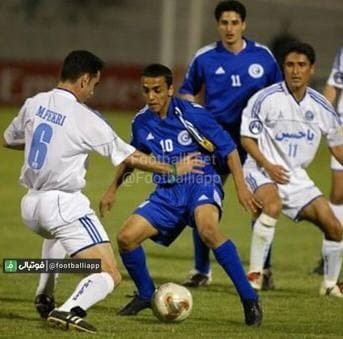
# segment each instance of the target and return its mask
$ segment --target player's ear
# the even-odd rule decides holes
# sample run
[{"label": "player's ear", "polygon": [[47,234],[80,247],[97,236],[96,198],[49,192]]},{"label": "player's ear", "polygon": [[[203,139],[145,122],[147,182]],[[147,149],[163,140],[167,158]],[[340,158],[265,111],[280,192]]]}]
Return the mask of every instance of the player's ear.
[{"label": "player's ear", "polygon": [[168,96],[170,97],[174,95],[174,87],[175,86],[171,85],[170,86],[168,89]]},{"label": "player's ear", "polygon": [[315,64],[311,65],[311,74],[312,76],[315,72],[315,65],[313,65]]},{"label": "player's ear", "polygon": [[85,73],[87,74],[83,74],[80,78],[80,84],[81,88],[84,88],[87,84],[88,86],[89,80],[90,82],[90,78],[89,74]]}]

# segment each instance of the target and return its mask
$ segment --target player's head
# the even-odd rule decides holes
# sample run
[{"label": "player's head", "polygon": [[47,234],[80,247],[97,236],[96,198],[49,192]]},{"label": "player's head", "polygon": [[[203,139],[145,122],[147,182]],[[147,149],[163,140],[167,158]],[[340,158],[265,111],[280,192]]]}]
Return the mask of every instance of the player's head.
[{"label": "player's head", "polygon": [[222,41],[226,45],[233,45],[236,43],[241,41],[244,32],[246,28],[246,11],[245,6],[241,3],[237,1],[233,0],[228,0],[226,1],[221,1],[216,7],[214,13],[215,18],[217,22],[217,28]]},{"label": "player's head", "polygon": [[285,80],[289,88],[293,91],[306,88],[309,82],[311,77],[314,73],[314,66],[316,58],[314,50],[312,46],[307,43],[302,42],[298,41],[294,41],[286,45],[283,51],[282,58],[282,63]]},{"label": "player's head", "polygon": [[141,84],[144,98],[150,110],[162,116],[166,116],[167,112],[171,96],[172,96],[174,92],[173,83],[173,77],[172,72],[169,68],[164,65],[160,64],[151,64],[142,71],[141,76]]},{"label": "player's head", "polygon": [[63,63],[60,73],[60,83],[67,83],[73,85],[73,92],[78,98],[82,103],[88,99],[94,94],[94,90],[95,86],[99,83],[100,79],[100,73],[104,66],[104,62],[100,58],[88,51],[84,50],[74,50],[68,54]]}]

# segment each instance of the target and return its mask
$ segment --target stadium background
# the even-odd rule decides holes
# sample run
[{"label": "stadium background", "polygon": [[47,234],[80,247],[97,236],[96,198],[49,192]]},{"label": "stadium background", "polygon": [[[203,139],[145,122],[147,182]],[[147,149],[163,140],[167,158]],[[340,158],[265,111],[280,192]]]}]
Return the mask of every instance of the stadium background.
[{"label": "stadium background", "polygon": [[[91,49],[108,62],[107,79],[97,93],[100,98],[93,104],[104,108],[105,116],[124,139],[129,140],[129,125],[135,109],[141,104],[137,80],[139,69],[146,64],[155,61],[166,62],[181,75],[192,53],[200,46],[217,39],[212,11],[217,1],[207,0],[69,0],[1,0],[0,5],[0,107],[0,131],[6,127],[25,97],[38,91],[51,88],[55,83],[59,64],[69,50],[79,48]],[[195,308],[189,319],[176,326],[159,323],[147,309],[138,318],[115,317],[115,313],[127,300],[124,295],[132,293],[133,285],[119,262],[124,278],[122,285],[108,298],[94,307],[89,313],[89,320],[99,328],[101,337],[136,338],[237,338],[343,338],[341,317],[342,301],[317,297],[321,278],[310,273],[320,254],[321,235],[315,228],[306,223],[295,224],[282,217],[278,225],[274,250],[274,272],[277,288],[274,292],[261,292],[265,315],[264,325],[257,331],[244,326],[240,304],[233,288],[218,265],[213,265],[214,283],[207,289],[192,290]],[[325,2],[317,0],[245,0],[248,11],[248,37],[267,44],[288,26],[288,32],[314,45],[318,55],[317,73],[314,84],[320,90],[327,76],[337,47],[342,44],[343,0],[329,0]],[[22,153],[0,148],[0,258],[39,258],[41,239],[24,226],[20,217],[20,199],[25,191],[18,183]],[[27,337],[65,337],[68,335],[50,329],[37,317],[32,304],[37,278],[35,274],[5,274],[0,271],[0,336],[8,338]],[[187,228],[184,233],[171,247],[166,249],[148,242],[145,246],[151,271],[158,285],[167,281],[182,282],[192,262],[191,231]],[[136,205],[141,202],[152,189],[150,176],[137,171],[132,180],[121,189],[114,210],[102,220],[115,246],[115,232]],[[223,231],[235,241],[242,257],[243,263],[247,265],[249,252],[250,228],[249,216],[239,205],[233,191],[233,185],[230,181],[225,188],[225,211],[221,225]],[[90,198],[93,208],[97,209],[99,198],[112,178],[113,170],[108,160],[92,154],[85,192]],[[327,150],[323,144],[310,170],[310,174],[327,196],[330,186],[329,158]],[[66,274],[61,277],[56,299],[59,303],[70,294],[78,280],[79,276]],[[162,30],[172,39],[173,34],[161,25],[164,5],[170,15],[175,3],[175,14],[168,16],[175,19],[174,42],[162,41]],[[189,23],[194,21],[198,23],[199,32]],[[170,44],[176,46],[172,53],[164,53],[170,50]],[[83,334],[71,334],[67,337],[78,337]]]},{"label": "stadium background", "polygon": [[[38,90],[49,88],[54,85],[59,63],[71,49],[90,49],[103,58],[108,64],[103,83],[100,88],[96,104],[106,108],[136,109],[140,102],[139,89],[137,83],[137,75],[143,66],[152,62],[162,62],[174,69],[178,80],[184,73],[185,68],[195,51],[201,46],[218,39],[213,12],[217,1],[212,0],[31,0],[1,0],[0,5],[1,18],[0,23],[0,104],[20,104],[25,97],[34,93]],[[277,36],[286,32],[312,44],[316,50],[318,57],[315,87],[321,86],[329,71],[335,51],[342,43],[343,19],[343,0],[246,0],[248,29],[245,36],[268,45]]]}]

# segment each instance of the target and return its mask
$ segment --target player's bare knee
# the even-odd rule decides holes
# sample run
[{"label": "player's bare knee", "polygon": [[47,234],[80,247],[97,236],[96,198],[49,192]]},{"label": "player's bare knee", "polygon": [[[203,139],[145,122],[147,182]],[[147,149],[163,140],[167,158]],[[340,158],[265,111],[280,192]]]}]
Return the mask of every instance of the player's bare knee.
[{"label": "player's bare knee", "polygon": [[339,242],[343,240],[343,228],[342,228],[340,223],[338,221],[330,226],[326,233],[326,238],[333,241]]},{"label": "player's bare knee", "polygon": [[281,200],[276,200],[274,201],[269,203],[264,206],[263,207],[263,212],[271,217],[275,218],[277,219],[280,215],[282,209],[282,205]]},{"label": "player's bare knee", "polygon": [[131,250],[134,245],[134,241],[128,232],[124,231],[126,230],[124,229],[117,234],[117,241],[118,245],[121,250]]},{"label": "player's bare knee", "polygon": [[213,248],[217,247],[220,242],[222,242],[223,238],[220,233],[218,229],[212,225],[205,225],[199,229],[199,233],[203,241],[209,248]]}]

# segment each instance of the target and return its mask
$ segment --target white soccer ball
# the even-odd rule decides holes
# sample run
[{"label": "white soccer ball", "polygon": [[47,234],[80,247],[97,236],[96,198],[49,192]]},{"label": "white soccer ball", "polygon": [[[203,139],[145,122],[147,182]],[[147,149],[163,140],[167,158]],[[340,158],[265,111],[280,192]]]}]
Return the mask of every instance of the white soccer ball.
[{"label": "white soccer ball", "polygon": [[162,285],[156,290],[153,296],[152,301],[152,308],[154,313],[159,320],[166,322],[179,322],[184,320],[190,315],[192,308],[193,304],[193,300],[192,296],[190,292],[186,287],[173,283],[169,282]]}]

